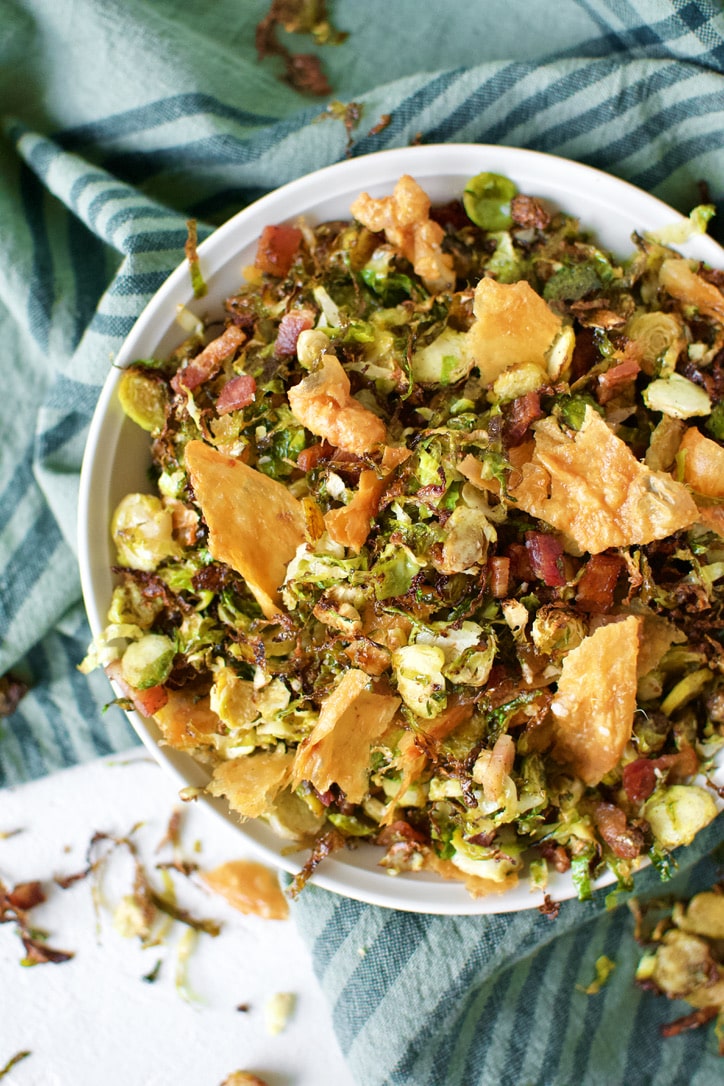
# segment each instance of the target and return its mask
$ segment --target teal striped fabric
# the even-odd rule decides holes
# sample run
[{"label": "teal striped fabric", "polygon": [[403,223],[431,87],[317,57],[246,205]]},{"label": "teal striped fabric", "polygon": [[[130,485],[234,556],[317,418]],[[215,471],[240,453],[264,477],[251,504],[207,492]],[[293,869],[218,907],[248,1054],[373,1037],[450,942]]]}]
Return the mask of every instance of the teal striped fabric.
[{"label": "teal striped fabric", "polygon": [[[110,694],[103,676],[81,677],[76,670],[89,636],[81,605],[75,555],[75,514],[78,474],[89,419],[113,356],[146,302],[182,257],[188,216],[198,217],[204,234],[266,190],[344,157],[348,133],[325,110],[329,100],[304,97],[280,81],[278,58],[256,59],[253,30],[269,4],[236,0],[186,6],[167,0],[0,0],[0,315],[3,351],[0,420],[0,672],[25,677],[32,687],[14,714],[0,722],[0,784],[16,783],[131,744],[132,734],[118,710],[101,711]],[[343,45],[320,47],[288,37],[290,46],[321,57],[337,99],[362,103],[362,121],[352,133],[351,155],[422,141],[500,143],[548,151],[599,167],[649,190],[685,212],[698,202],[703,181],[720,211],[714,233],[724,238],[724,20],[720,2],[676,0],[490,0],[476,4],[338,0],[330,9],[337,26],[350,34]],[[294,908],[332,1007],[339,1039],[361,1086],[642,1084],[721,1082],[712,1029],[660,1042],[658,1025],[684,1010],[634,990],[632,927],[626,908],[607,913],[602,901],[565,904],[555,922],[532,913],[461,919],[406,915],[344,901],[310,887]],[[721,837],[721,818],[681,858],[680,890],[710,885],[717,873],[708,852]],[[620,965],[599,996],[582,995],[600,953]],[[651,874],[642,875],[638,891],[656,893]]]}]

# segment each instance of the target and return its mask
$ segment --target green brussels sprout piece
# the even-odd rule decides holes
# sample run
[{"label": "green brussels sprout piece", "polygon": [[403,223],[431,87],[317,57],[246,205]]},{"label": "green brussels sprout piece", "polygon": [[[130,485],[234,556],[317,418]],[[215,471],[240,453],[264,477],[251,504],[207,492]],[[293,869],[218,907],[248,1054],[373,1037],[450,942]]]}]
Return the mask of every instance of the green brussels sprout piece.
[{"label": "green brussels sprout piece", "polygon": [[647,407],[654,411],[659,411],[670,417],[681,419],[700,416],[708,416],[712,409],[711,399],[705,389],[677,373],[673,373],[669,377],[653,380],[643,392],[643,398]]},{"label": "green brussels sprout piece", "polygon": [[484,172],[475,176],[468,182],[463,194],[463,203],[468,216],[474,224],[485,230],[495,232],[504,231],[512,227],[511,202],[518,191],[514,183],[506,177],[495,173]]},{"label": "green brussels sprout piece", "polygon": [[136,689],[142,690],[159,685],[167,679],[172,667],[175,654],[175,644],[168,636],[157,634],[148,634],[137,641],[132,642],[125,651],[121,663],[121,670],[124,680]]},{"label": "green brussels sprout piece", "polygon": [[147,572],[153,572],[164,559],[180,556],[180,548],[172,536],[173,523],[171,513],[157,496],[143,494],[129,494],[124,497],[115,510],[111,523],[111,533],[117,549],[118,564]]},{"label": "green brussels sprout piece", "polygon": [[415,644],[401,647],[392,653],[392,662],[399,694],[410,709],[423,719],[431,719],[438,715],[446,706],[445,679],[441,671],[445,663],[445,656],[441,648],[431,645]]},{"label": "green brussels sprout piece", "polygon": [[658,843],[667,850],[690,844],[698,833],[716,817],[717,811],[716,803],[711,795],[701,787],[694,785],[673,785],[656,791],[645,805],[643,813]]},{"label": "green brussels sprout piece", "polygon": [[165,425],[168,397],[165,385],[160,381],[132,367],[124,371],[120,379],[118,389],[118,397],[125,414],[145,431],[152,433],[159,433]]}]

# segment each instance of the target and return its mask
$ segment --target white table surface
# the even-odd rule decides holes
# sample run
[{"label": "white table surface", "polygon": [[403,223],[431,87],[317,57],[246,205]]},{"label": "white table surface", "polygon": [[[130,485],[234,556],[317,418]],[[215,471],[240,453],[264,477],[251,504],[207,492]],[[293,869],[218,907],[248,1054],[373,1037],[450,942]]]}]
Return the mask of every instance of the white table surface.
[{"label": "white table surface", "polygon": [[[141,822],[133,837],[155,885],[163,889],[154,864],[171,856],[170,849],[156,853],[174,809],[183,806],[181,838],[185,855],[207,870],[225,861],[255,857],[232,828],[195,803],[179,804],[176,785],[140,747],[127,754],[104,759],[0,793],[0,877],[7,887],[32,879],[41,879],[48,900],[31,911],[32,924],[47,931],[50,947],[75,952],[70,962],[22,967],[23,948],[11,922],[0,926],[0,1068],[19,1050],[32,1052],[2,1079],[5,1086],[219,1086],[233,1070],[253,1071],[271,1086],[354,1086],[333,1032],[328,1008],[293,920],[273,921],[243,915],[193,881],[173,873],[178,904],[197,916],[218,918],[224,926],[218,937],[201,934],[187,965],[188,981],[197,1001],[185,1001],[175,982],[180,937],[187,928],[177,922],[161,947],[142,948],[138,939],[121,936],[113,926],[113,909],[132,888],[133,866],[126,850],[117,850],[108,861],[102,886],[106,904],[94,909],[91,877],[62,890],[52,877],[83,870],[88,843],[96,830],[123,836]],[[265,1023],[265,1005],[279,992],[294,993],[296,1008],[283,1032],[270,1036]],[[160,957],[164,962],[154,984],[142,980]]]}]

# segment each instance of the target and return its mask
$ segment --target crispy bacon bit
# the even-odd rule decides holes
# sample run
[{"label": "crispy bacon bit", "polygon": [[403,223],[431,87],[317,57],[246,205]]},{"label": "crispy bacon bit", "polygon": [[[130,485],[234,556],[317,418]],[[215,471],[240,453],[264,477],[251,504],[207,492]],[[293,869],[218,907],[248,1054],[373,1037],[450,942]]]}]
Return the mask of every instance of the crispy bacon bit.
[{"label": "crispy bacon bit", "polygon": [[299,454],[297,461],[298,468],[305,473],[311,470],[323,459],[324,459],[333,453],[333,447],[324,442],[318,442],[302,450]]},{"label": "crispy bacon bit", "polygon": [[525,439],[532,423],[543,416],[539,391],[535,390],[518,397],[511,402],[505,421],[503,433],[506,445],[512,447],[520,445]]},{"label": "crispy bacon bit", "polygon": [[283,224],[266,226],[259,239],[255,261],[255,267],[262,272],[281,278],[287,276],[300,245],[303,237],[301,229]]},{"label": "crispy bacon bit", "polygon": [[558,917],[560,910],[560,903],[555,901],[546,893],[544,896],[544,900],[542,905],[538,906],[538,911],[543,915],[551,919],[555,919]]},{"label": "crispy bacon bit", "polygon": [[533,573],[537,577],[550,587],[560,587],[566,584],[566,578],[562,570],[563,551],[562,546],[557,537],[547,533],[539,532],[527,532],[525,536],[525,543]]},{"label": "crispy bacon bit", "polygon": [[171,385],[176,392],[194,390],[217,373],[225,361],[233,356],[246,339],[246,335],[241,328],[234,324],[226,328],[222,334],[212,341],[194,358],[172,378]]},{"label": "crispy bacon bit", "polygon": [[254,402],[256,390],[256,381],[252,376],[245,374],[240,374],[227,382],[222,389],[217,401],[216,409],[219,416],[245,407]]},{"label": "crispy bacon bit", "polygon": [[630,801],[634,803],[640,803],[648,799],[654,790],[657,781],[656,770],[667,773],[667,779],[673,782],[679,782],[695,775],[699,767],[699,759],[693,747],[685,747],[680,751],[673,754],[663,755],[656,759],[640,758],[626,765],[623,771],[623,786]]},{"label": "crispy bacon bit", "polygon": [[620,575],[626,564],[622,556],[610,554],[599,554],[591,557],[587,563],[577,585],[576,600],[581,609],[590,612],[607,612],[613,606],[615,589]]},{"label": "crispy bacon bit", "polygon": [[517,543],[511,543],[507,549],[507,553],[509,561],[509,569],[511,578],[515,581],[528,582],[534,577],[529,551],[523,544]]},{"label": "crispy bacon bit", "polygon": [[616,396],[627,386],[632,384],[641,370],[638,361],[634,358],[628,357],[598,377],[598,403],[605,404]]},{"label": "crispy bacon bit", "polygon": [[609,803],[599,803],[596,807],[594,816],[597,827],[603,839],[617,857],[628,859],[632,859],[639,855],[644,843],[643,833],[639,829],[628,824],[625,813],[618,807]]},{"label": "crispy bacon bit", "polygon": [[571,865],[571,860],[569,855],[563,846],[550,841],[545,841],[540,844],[539,849],[542,856],[560,873],[564,873],[570,869]]},{"label": "crispy bacon bit", "polygon": [[656,783],[655,765],[652,759],[640,758],[626,765],[623,770],[623,787],[630,801],[637,804],[645,801],[653,793]]},{"label": "crispy bacon bit", "polygon": [[283,316],[279,324],[275,346],[275,354],[280,357],[290,357],[295,355],[298,337],[302,331],[311,329],[315,323],[316,315],[312,309],[299,307],[290,311]]},{"label": "crispy bacon bit", "polygon": [[406,841],[421,844],[425,844],[429,843],[427,837],[408,822],[404,820],[397,820],[386,826],[383,826],[375,838],[375,842],[381,846],[388,847],[401,841]]},{"label": "crispy bacon bit", "polygon": [[492,594],[495,598],[506,598],[509,594],[510,566],[510,558],[502,556],[496,556],[489,559],[488,565],[489,583],[489,587]]},{"label": "crispy bacon bit", "polygon": [[544,229],[549,225],[551,217],[549,213],[540,201],[534,197],[518,194],[511,200],[511,215],[515,224],[527,229],[532,228]]}]

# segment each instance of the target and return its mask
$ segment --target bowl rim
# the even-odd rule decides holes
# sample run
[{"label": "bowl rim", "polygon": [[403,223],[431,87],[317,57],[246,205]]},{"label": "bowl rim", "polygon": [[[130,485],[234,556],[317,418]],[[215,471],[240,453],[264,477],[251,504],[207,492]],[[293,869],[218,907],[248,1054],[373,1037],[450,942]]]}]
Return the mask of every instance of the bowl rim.
[{"label": "bowl rim", "polygon": [[[294,220],[323,193],[324,203],[368,189],[388,191],[402,173],[411,173],[422,186],[442,177],[467,178],[485,168],[517,179],[530,178],[523,190],[536,196],[535,188],[555,191],[554,201],[563,209],[595,192],[597,208],[628,220],[629,229],[655,230],[687,219],[669,205],[628,182],[590,166],[547,153],[500,145],[474,144],[433,144],[389,149],[335,163],[291,181],[259,198],[226,221],[197,247],[207,282],[240,250],[255,244],[263,226]],[[77,529],[79,569],[84,602],[93,637],[106,625],[97,587],[98,578],[109,574],[97,561],[98,534],[108,536],[108,517],[100,524],[94,497],[108,482],[117,446],[109,447],[108,430],[118,435],[125,420],[116,395],[123,367],[144,354],[141,344],[162,338],[157,328],[173,329],[176,305],[192,306],[195,301],[185,258],[178,264],[142,310],[120,348],[103,385],[88,431],[80,476]],[[462,882],[444,880],[437,876],[407,874],[394,879],[371,863],[351,862],[332,856],[311,879],[314,885],[366,903],[406,911],[444,915],[475,915],[518,911],[539,907],[543,898],[521,879],[516,888],[481,898],[470,897]],[[182,786],[203,784],[209,775],[188,755],[162,745],[157,725],[133,710],[125,713],[149,753]],[[241,824],[223,801],[202,794],[203,805],[240,831],[243,844],[269,863],[295,875],[304,862],[282,852],[285,842],[249,822]],[[677,250],[724,267],[724,250],[709,235],[699,235]],[[552,872],[546,893],[559,901],[576,895],[570,877]],[[609,871],[595,883],[597,889],[610,885],[615,877]],[[269,837],[279,842],[276,851]]]}]

